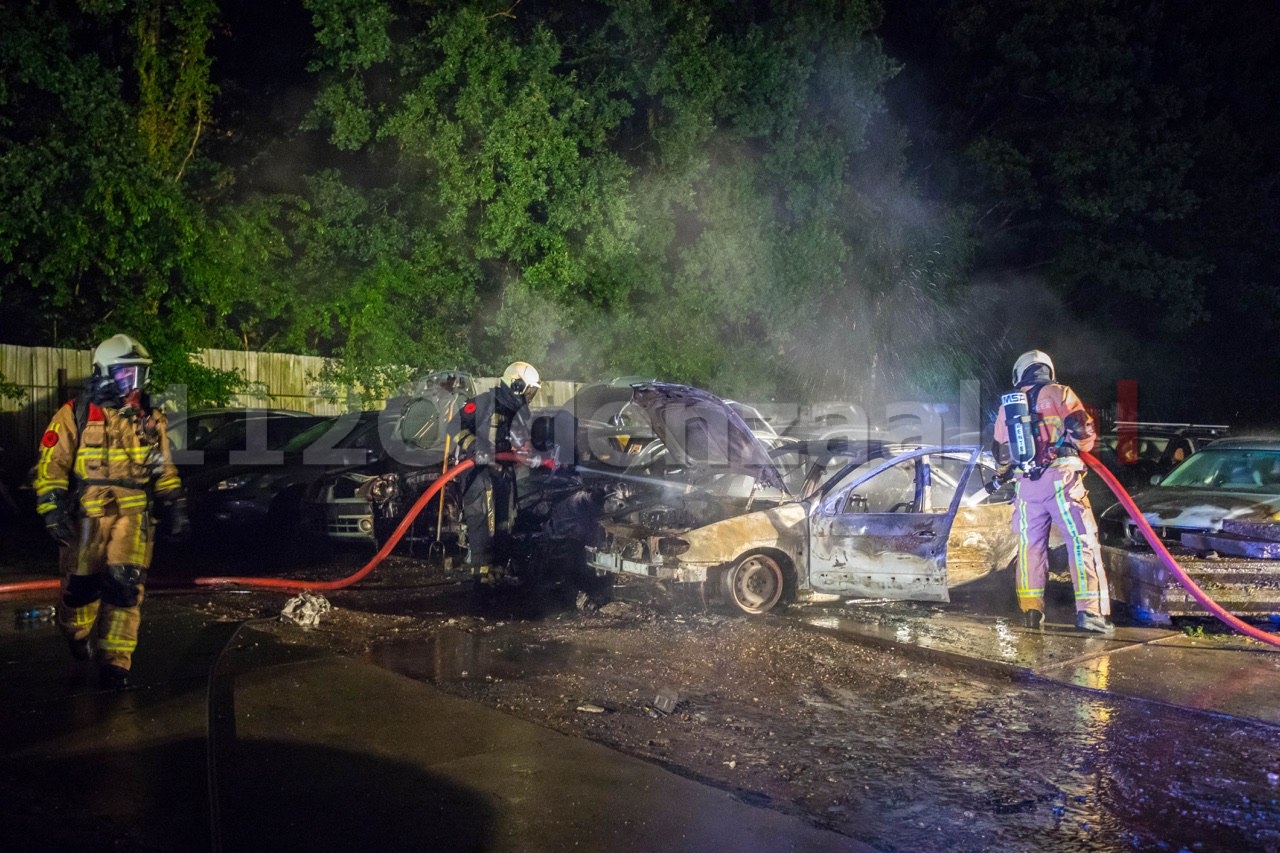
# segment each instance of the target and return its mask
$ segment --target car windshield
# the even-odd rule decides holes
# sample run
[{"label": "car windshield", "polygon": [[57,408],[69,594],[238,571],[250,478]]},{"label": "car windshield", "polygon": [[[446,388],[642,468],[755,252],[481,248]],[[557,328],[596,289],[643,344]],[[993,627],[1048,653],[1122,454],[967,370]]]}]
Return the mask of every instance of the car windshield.
[{"label": "car windshield", "polygon": [[1216,449],[1211,447],[1194,454],[1159,483],[1160,487],[1188,487],[1229,491],[1243,491],[1265,493],[1280,492],[1280,450],[1229,448]]},{"label": "car windshield", "polygon": [[220,426],[199,442],[193,445],[192,449],[211,451],[228,451],[249,449],[249,441],[262,441],[262,424],[255,424],[254,431],[250,436],[250,420],[258,421],[265,420],[265,446],[265,450],[280,450],[289,440],[320,421],[316,418],[274,417],[256,418],[241,417]]},{"label": "car windshield", "polygon": [[281,449],[286,453],[295,453],[303,451],[325,434],[335,423],[337,419],[326,419],[295,435],[285,443]]}]

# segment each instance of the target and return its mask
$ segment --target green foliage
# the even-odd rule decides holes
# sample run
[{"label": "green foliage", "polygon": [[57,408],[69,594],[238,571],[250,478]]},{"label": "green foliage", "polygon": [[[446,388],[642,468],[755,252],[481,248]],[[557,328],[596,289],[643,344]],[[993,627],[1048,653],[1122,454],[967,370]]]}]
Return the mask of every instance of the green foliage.
[{"label": "green foliage", "polygon": [[[78,15],[52,3],[32,3],[0,10],[0,191],[11,201],[0,212],[0,290],[15,325],[36,319],[39,343],[89,344],[106,331],[130,326],[149,340],[175,336],[191,350],[210,338],[202,282],[188,276],[207,211],[179,180],[192,159],[209,106],[208,60],[203,51],[214,6],[201,0],[177,4],[142,3],[120,10],[100,8]],[[137,73],[126,80],[121,70],[135,60]],[[0,331],[12,339],[19,336],[0,319]],[[112,37],[121,24],[128,26],[129,38]]]},{"label": "green foliage", "polygon": [[146,146],[148,159],[174,181],[180,180],[210,119],[211,104],[215,91],[210,81],[210,60],[205,48],[211,37],[211,23],[217,11],[213,0],[182,0],[175,2],[146,0],[138,3],[134,23],[136,49],[134,60],[138,89],[137,121]]},{"label": "green foliage", "polygon": [[17,401],[23,400],[27,395],[26,389],[20,385],[10,382],[4,374],[0,372],[0,399],[7,399]]},{"label": "green foliage", "polygon": [[[422,371],[450,366],[489,374],[516,357],[536,362],[547,376],[656,375],[751,399],[943,389],[977,358],[966,337],[962,274],[974,251],[957,216],[921,205],[902,175],[906,140],[886,117],[883,90],[897,70],[872,34],[879,12],[865,0],[743,5],[725,0],[604,0],[554,5],[306,0],[315,39],[307,71],[316,94],[297,138],[277,142],[308,153],[278,161],[294,173],[268,183],[251,153],[235,171],[211,160],[219,100],[209,60],[214,0],[151,1],[58,18],[45,28],[38,13],[4,11],[0,59],[0,129],[11,143],[0,154],[0,185],[15,202],[0,214],[0,286],[47,320],[42,338],[82,342],[125,327],[164,355],[156,370],[208,400],[225,395],[238,376],[195,376],[183,353],[208,345],[315,353],[335,359],[322,380],[357,385],[370,400]],[[940,369],[914,343],[933,335],[948,364]],[[113,41],[93,38],[113,26],[130,37]]]},{"label": "green foliage", "polygon": [[156,362],[153,369],[152,388],[163,389],[167,395],[179,389],[184,392],[187,407],[227,406],[235,394],[249,389],[250,385],[240,371],[211,368],[196,362],[190,353],[164,344],[151,350]]},{"label": "green foliage", "polygon": [[1021,252],[1023,263],[1043,265],[1045,276],[1074,298],[1099,298],[1117,308],[1122,300],[1159,309],[1160,324],[1151,331],[1182,332],[1204,317],[1204,278],[1211,266],[1178,236],[1200,202],[1188,179],[1196,165],[1194,136],[1205,98],[1195,58],[1186,49],[1184,24],[1155,7],[1118,3],[1107,0],[1032,2],[1025,0],[986,0],[954,4],[953,34],[961,50],[962,73],[974,80],[963,96],[964,113],[956,118],[977,131],[964,140],[972,170],[968,186],[986,193],[993,232],[988,247]]}]

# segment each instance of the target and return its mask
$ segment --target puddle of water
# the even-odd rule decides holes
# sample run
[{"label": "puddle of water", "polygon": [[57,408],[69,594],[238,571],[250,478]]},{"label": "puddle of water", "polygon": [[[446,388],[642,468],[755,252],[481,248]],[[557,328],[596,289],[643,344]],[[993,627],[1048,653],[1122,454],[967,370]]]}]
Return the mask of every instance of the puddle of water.
[{"label": "puddle of water", "polygon": [[408,640],[379,645],[366,656],[367,661],[406,676],[438,684],[471,681],[516,680],[545,671],[558,671],[583,663],[600,654],[558,641],[532,643],[490,634],[478,634],[446,628],[433,637],[422,640]]}]

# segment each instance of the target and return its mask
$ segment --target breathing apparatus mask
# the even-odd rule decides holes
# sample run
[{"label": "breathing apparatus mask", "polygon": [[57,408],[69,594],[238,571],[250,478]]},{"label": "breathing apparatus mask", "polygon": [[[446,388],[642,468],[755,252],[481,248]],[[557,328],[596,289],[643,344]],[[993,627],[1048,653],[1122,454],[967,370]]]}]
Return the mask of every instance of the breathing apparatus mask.
[{"label": "breathing apparatus mask", "polygon": [[87,388],[90,399],[97,404],[112,407],[137,406],[148,383],[152,360],[147,350],[136,340],[126,335],[118,334],[102,342],[95,350],[93,356],[93,370]]}]

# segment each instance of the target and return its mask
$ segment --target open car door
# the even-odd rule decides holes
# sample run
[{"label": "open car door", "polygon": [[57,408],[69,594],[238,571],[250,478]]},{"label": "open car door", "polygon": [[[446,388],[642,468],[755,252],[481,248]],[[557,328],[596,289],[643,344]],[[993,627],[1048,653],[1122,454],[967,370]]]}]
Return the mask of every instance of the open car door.
[{"label": "open car door", "polygon": [[963,481],[974,472],[979,450],[974,449],[957,474],[953,451],[946,454],[951,464],[943,464],[944,454],[939,447],[924,447],[887,457],[874,458],[842,475],[812,508],[809,529],[809,582],[814,591],[852,597],[949,601],[946,563],[948,536],[963,492]]}]

